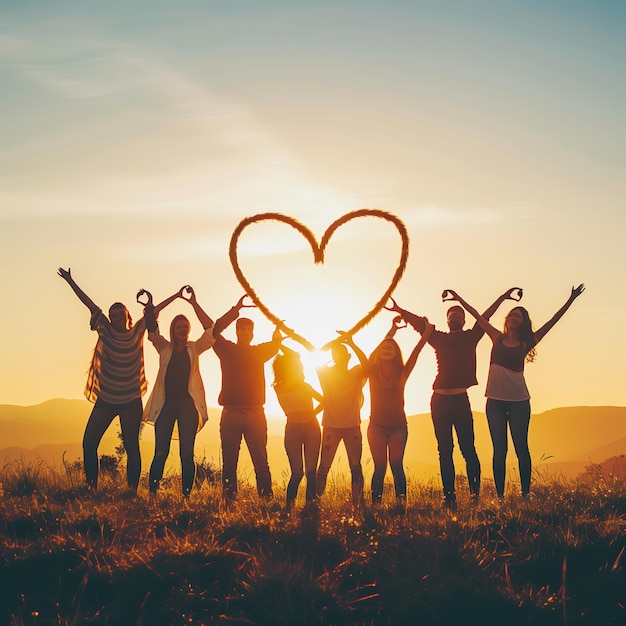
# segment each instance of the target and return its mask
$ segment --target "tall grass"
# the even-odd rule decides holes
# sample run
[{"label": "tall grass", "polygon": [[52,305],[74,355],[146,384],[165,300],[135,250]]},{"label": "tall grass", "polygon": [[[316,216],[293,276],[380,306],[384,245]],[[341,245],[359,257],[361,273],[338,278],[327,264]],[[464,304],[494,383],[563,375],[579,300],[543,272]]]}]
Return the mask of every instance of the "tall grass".
[{"label": "tall grass", "polygon": [[98,493],[87,491],[70,463],[58,471],[43,464],[11,465],[0,470],[0,573],[0,623],[16,625],[141,624],[375,625],[384,624],[438,625],[459,624],[619,625],[626,623],[626,486],[620,482],[600,479],[592,484],[539,480],[531,500],[512,495],[499,504],[491,484],[486,485],[479,503],[472,503],[463,481],[459,481],[459,508],[453,513],[442,508],[438,484],[410,482],[406,509],[395,505],[388,489],[382,506],[354,510],[350,503],[348,478],[336,475],[318,506],[306,506],[300,501],[291,513],[284,512],[281,488],[273,501],[259,501],[251,487],[244,485],[235,504],[223,507],[219,487],[206,480],[186,502],[180,496],[180,477],[174,476],[156,498],[149,498],[144,484],[136,497],[123,490],[123,476],[104,476]]}]

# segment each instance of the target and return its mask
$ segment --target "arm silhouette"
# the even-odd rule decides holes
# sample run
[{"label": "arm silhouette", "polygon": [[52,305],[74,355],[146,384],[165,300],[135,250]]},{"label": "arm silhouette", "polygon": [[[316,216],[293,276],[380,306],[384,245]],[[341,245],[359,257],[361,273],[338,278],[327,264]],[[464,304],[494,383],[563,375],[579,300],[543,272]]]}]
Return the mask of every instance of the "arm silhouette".
[{"label": "arm silhouette", "polygon": [[581,295],[585,288],[584,284],[581,284],[577,287],[572,286],[570,296],[563,306],[553,315],[553,317],[535,332],[536,341],[539,342],[554,326],[561,318],[569,308],[576,298]]},{"label": "arm silhouette", "polygon": [[189,294],[189,298],[181,296],[190,303],[203,327],[206,330],[214,326],[214,322],[210,317],[203,309],[197,301],[195,291],[190,285],[187,285],[181,289],[181,294],[185,292]]},{"label": "arm silhouette", "polygon": [[458,294],[454,290],[448,289],[448,293],[451,297],[450,300],[459,302],[460,305],[468,312],[475,317],[479,325],[491,339],[495,341],[496,338],[502,334],[499,330],[492,326],[488,320],[484,317],[472,306],[468,303]]},{"label": "arm silhouette", "polygon": [[[520,301],[524,291],[518,287],[514,287],[507,290],[494,301],[482,314],[482,316],[487,322],[503,302],[510,299],[516,301]],[[478,319],[475,323],[478,324]]]},{"label": "arm silhouette", "polygon": [[431,334],[434,329],[434,325],[429,322],[425,317],[425,328],[421,335],[419,342],[415,346],[405,364],[404,371],[404,379],[407,379],[416,365],[417,359],[423,348],[426,344]]},{"label": "arm silhouette", "polygon": [[65,269],[60,267],[58,270],[58,275],[62,277],[67,282],[79,299],[89,310],[92,315],[100,309],[93,301],[76,283],[71,274],[71,268]]},{"label": "arm silhouette", "polygon": [[239,313],[242,308],[253,308],[255,305],[247,305],[244,301],[248,294],[244,294],[231,309],[221,316],[215,323],[214,331],[214,336],[221,334],[229,325],[239,317]]}]

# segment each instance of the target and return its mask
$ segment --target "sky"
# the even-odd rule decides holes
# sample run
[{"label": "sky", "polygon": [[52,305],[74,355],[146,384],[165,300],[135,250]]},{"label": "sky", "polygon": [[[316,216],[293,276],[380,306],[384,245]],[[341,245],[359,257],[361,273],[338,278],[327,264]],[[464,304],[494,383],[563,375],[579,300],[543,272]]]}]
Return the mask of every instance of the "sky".
[{"label": "sky", "polygon": [[[134,296],[139,288],[148,288],[158,302],[188,283],[213,319],[229,309],[243,293],[227,257],[231,235],[242,218],[275,211],[297,219],[320,237],[331,222],[359,208],[377,208],[398,216],[406,226],[411,240],[407,267],[395,293],[398,303],[446,329],[442,289],[453,288],[481,310],[509,287],[519,286],[536,328],[566,301],[572,286],[585,282],[587,289],[539,346],[537,361],[526,368],[534,412],[577,405],[626,405],[625,327],[626,135],[626,5],[619,1],[315,1],[220,2],[205,0],[110,2],[0,1],[0,265],[3,305],[0,311],[0,404],[33,405],[51,398],[81,398],[94,341],[87,311],[55,271],[69,266],[78,284],[105,311],[115,300],[125,302],[136,320],[142,315]],[[385,290],[399,260],[400,243],[395,229],[383,221],[362,218],[342,227],[331,240],[324,268],[313,268],[307,243],[287,227],[264,223],[245,229],[238,246],[239,263],[260,297],[289,325],[319,345],[366,314]],[[407,413],[427,412],[436,365],[431,348],[425,347],[406,389]],[[392,315],[384,311],[354,339],[368,353],[387,331]],[[220,378],[217,358],[209,352],[201,358],[208,403],[216,407]],[[474,408],[482,410],[490,344],[485,338],[478,349],[478,384],[470,393]],[[188,303],[178,301],[160,315],[165,332],[174,313],[184,312],[192,321],[192,340],[202,331]],[[273,328],[256,310],[245,310],[256,322],[255,341],[268,341]],[[153,347],[146,341],[147,379],[154,381],[158,364]],[[406,357],[419,335],[405,328],[397,336]],[[491,320],[499,327],[508,308],[505,303]],[[268,390],[268,413],[281,411]]]}]

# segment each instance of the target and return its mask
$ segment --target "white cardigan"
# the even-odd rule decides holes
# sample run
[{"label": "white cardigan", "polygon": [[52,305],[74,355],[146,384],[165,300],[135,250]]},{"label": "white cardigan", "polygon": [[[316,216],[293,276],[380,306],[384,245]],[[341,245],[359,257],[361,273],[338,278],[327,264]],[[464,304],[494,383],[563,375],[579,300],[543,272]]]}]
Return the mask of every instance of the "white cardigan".
[{"label": "white cardigan", "polygon": [[[188,352],[190,361],[190,373],[188,390],[193,400],[198,413],[198,432],[208,420],[208,413],[204,387],[199,368],[199,354],[211,348],[215,341],[213,334],[213,327],[206,329],[197,341],[188,342],[186,348]],[[165,377],[168,365],[173,352],[173,344],[164,337],[157,331],[148,334],[148,338],[153,344],[159,354],[159,368],[155,384],[143,412],[143,421],[153,424],[156,422],[165,402]]]}]

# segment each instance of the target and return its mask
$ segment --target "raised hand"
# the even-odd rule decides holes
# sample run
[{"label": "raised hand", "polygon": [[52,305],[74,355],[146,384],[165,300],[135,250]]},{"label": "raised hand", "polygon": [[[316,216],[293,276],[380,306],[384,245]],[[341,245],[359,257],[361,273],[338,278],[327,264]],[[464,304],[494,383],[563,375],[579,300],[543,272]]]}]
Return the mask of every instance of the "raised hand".
[{"label": "raised hand", "polygon": [[403,319],[401,315],[397,315],[399,316],[394,317],[392,322],[393,326],[397,329],[405,328],[407,326],[407,322]]},{"label": "raised hand", "polygon": [[515,287],[510,289],[505,293],[505,295],[506,299],[510,299],[515,301],[519,301],[522,299],[523,295],[523,289],[521,288]]},{"label": "raised hand", "polygon": [[458,301],[458,297],[457,293],[453,290],[449,289],[444,289],[442,293],[442,301]]},{"label": "raised hand", "polygon": [[337,334],[338,334],[338,338],[335,339],[336,342],[344,344],[352,345],[353,341],[352,339],[352,335],[345,331],[341,330],[336,330]]},{"label": "raised hand", "polygon": [[64,268],[60,267],[59,266],[57,274],[69,283],[72,279],[71,272],[71,267],[66,270]]},{"label": "raised hand", "polygon": [[178,295],[179,297],[193,304],[196,302],[196,298],[194,289],[189,285],[185,285],[179,290]]},{"label": "raised hand", "polygon": [[152,306],[153,304],[153,298],[151,293],[145,289],[142,288],[137,292],[136,299],[137,302],[145,307],[149,305]]},{"label": "raised hand", "polygon": [[584,290],[585,290],[585,284],[581,284],[577,287],[572,286],[571,296],[569,296],[573,299],[574,299],[581,295]]},{"label": "raised hand", "polygon": [[[400,308],[396,302],[393,297],[390,296],[388,302],[384,307],[386,310],[394,312],[400,313],[401,309]],[[391,302],[391,306],[389,305],[389,301]]]},{"label": "raised hand", "polygon": [[281,330],[278,325],[274,329],[272,337],[272,341],[276,341],[281,342],[283,338],[282,333],[281,335]]},{"label": "raised hand", "polygon": [[[254,303],[247,294],[244,294],[238,301],[236,306],[238,309],[245,308],[256,308],[256,305]],[[247,304],[245,300],[246,298],[250,298],[250,302],[248,303]]]}]

